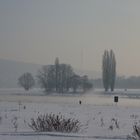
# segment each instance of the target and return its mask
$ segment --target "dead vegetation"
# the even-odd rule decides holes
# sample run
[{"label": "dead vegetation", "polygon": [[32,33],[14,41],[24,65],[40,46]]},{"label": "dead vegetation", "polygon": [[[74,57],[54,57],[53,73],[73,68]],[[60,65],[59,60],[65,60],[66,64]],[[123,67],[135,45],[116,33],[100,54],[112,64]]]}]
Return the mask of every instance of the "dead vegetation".
[{"label": "dead vegetation", "polygon": [[29,126],[31,128],[35,131],[40,132],[59,132],[72,133],[70,132],[75,133],[79,131],[81,127],[81,123],[77,120],[72,118],[65,118],[63,115],[59,114],[60,115],[52,114],[53,113],[49,114],[39,115],[36,119],[32,118],[30,123]]}]

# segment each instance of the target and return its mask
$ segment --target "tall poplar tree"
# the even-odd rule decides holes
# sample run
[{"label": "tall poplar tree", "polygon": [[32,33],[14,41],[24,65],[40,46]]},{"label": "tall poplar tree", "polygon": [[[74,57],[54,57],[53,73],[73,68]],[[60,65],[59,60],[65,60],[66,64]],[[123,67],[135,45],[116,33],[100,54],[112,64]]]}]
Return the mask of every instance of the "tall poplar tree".
[{"label": "tall poplar tree", "polygon": [[106,92],[110,87],[111,91],[114,91],[115,84],[116,74],[116,62],[115,55],[113,51],[114,50],[110,50],[110,52],[106,50],[105,50],[103,55],[102,66],[102,70],[103,84]]},{"label": "tall poplar tree", "polygon": [[116,62],[115,55],[113,51],[114,50],[110,50],[110,85],[111,91],[114,91],[115,82],[116,76]]},{"label": "tall poplar tree", "polygon": [[109,65],[110,67],[109,58],[109,52],[106,50],[105,50],[103,55],[102,66],[102,70],[103,84],[106,92],[107,90],[108,92],[109,86],[109,80],[110,82],[109,78],[110,80],[109,73]]}]

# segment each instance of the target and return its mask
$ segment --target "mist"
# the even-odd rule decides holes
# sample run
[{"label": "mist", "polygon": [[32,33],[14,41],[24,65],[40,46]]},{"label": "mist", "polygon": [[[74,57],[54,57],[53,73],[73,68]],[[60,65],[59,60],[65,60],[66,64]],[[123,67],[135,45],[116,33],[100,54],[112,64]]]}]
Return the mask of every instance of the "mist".
[{"label": "mist", "polygon": [[92,0],[86,0],[88,1],[80,0],[75,1],[73,0],[58,0],[49,1],[51,0],[44,1],[44,0],[39,1],[35,0],[25,1],[14,0],[10,1],[7,1],[0,1],[0,18],[1,22],[0,27],[0,58],[4,59],[13,60],[30,63],[41,64],[45,65],[53,63],[55,58],[58,57],[60,58],[61,62],[70,64],[74,67],[81,70],[85,70],[96,71],[101,72],[101,67],[102,55],[105,49],[113,49],[115,53],[117,62],[117,71],[118,75],[124,75],[128,76],[135,75],[137,76],[140,75],[140,65],[138,60],[140,59],[139,53],[140,51],[140,41],[139,43],[140,29],[139,27],[140,23],[139,7],[140,1],[135,1],[125,0],[123,1],[119,0],[115,1],[109,0],[104,1]]}]

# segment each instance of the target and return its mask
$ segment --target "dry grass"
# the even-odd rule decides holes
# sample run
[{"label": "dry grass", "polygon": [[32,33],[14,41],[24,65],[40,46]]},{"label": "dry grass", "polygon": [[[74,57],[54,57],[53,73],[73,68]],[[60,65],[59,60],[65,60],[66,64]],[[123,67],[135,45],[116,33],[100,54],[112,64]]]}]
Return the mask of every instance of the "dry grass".
[{"label": "dry grass", "polygon": [[57,115],[50,113],[52,114],[48,114],[40,115],[38,116],[37,119],[32,118],[31,120],[31,124],[29,124],[29,127],[33,129],[34,131],[41,132],[60,132],[71,133],[69,132],[75,133],[79,131],[81,127],[81,123],[77,120],[72,118],[67,118],[62,115],[61,114]]}]

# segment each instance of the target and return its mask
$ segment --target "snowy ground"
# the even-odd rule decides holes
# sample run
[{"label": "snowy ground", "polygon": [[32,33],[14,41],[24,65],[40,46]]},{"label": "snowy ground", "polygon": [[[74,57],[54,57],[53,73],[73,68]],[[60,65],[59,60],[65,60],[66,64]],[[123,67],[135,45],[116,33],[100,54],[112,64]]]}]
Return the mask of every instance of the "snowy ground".
[{"label": "snowy ground", "polygon": [[[96,102],[92,104],[88,104],[84,98],[85,96],[80,97],[78,94],[76,97],[67,96],[63,97],[49,96],[39,96],[17,95],[2,95],[1,93],[0,98],[0,140],[33,140],[31,139],[38,140],[86,140],[90,139],[95,140],[100,139],[105,140],[112,139],[110,140],[116,139],[120,140],[121,139],[126,139],[127,136],[132,133],[134,124],[139,123],[140,119],[140,109],[137,103],[137,107],[131,106],[131,105],[134,100],[130,100],[131,104],[125,105],[121,104],[115,105],[110,98],[109,100],[105,99],[106,102],[111,101],[108,103],[100,104],[96,104]],[[74,118],[80,120],[83,126],[80,132],[76,134],[72,134],[50,133],[36,133],[31,130],[28,125],[32,117],[35,118],[40,114],[49,113],[56,113],[56,114],[60,113],[68,117]],[[83,101],[81,106],[78,103],[78,99],[81,99]],[[14,127],[16,123],[17,127],[17,133],[15,127]],[[94,100],[92,101],[96,100],[96,96]]]}]

